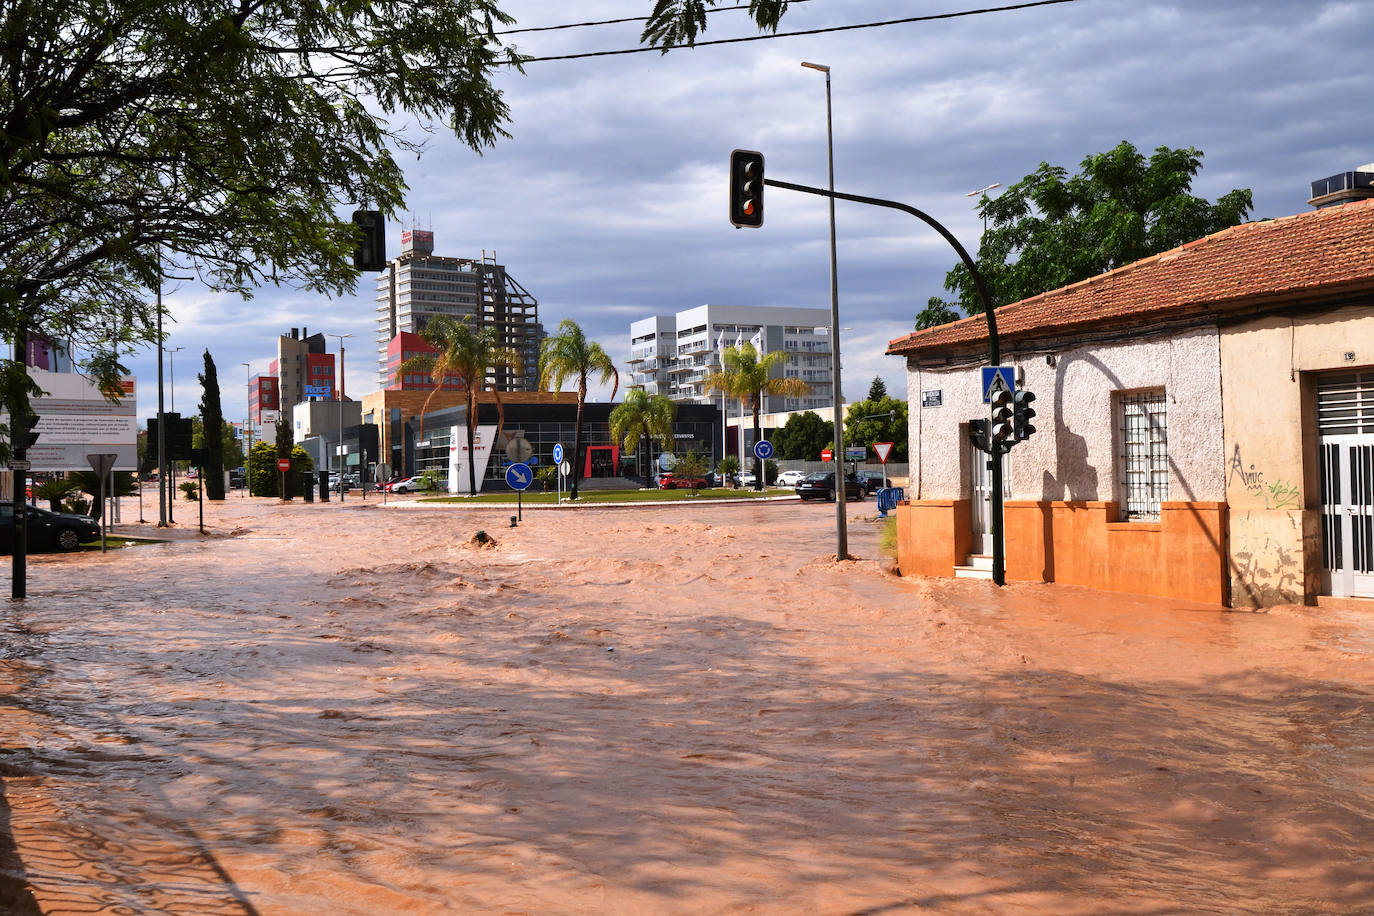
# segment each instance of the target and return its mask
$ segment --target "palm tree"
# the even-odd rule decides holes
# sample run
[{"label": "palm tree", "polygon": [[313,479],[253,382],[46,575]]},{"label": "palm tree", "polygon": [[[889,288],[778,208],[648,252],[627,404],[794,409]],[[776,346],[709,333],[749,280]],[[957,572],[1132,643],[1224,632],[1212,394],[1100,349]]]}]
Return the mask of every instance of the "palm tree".
[{"label": "palm tree", "polygon": [[642,440],[647,443],[657,440],[665,451],[671,450],[673,442],[673,428],[677,406],[672,400],[662,395],[649,396],[643,389],[632,389],[627,394],[625,401],[610,412],[609,419],[610,432],[614,440],[620,441],[626,452],[636,453]]},{"label": "palm tree", "polygon": [[[445,316],[437,316],[430,319],[420,331],[420,336],[439,352],[418,354],[402,362],[397,373],[427,372],[435,385],[421,408],[420,435],[424,434],[424,416],[433,398],[451,377],[463,384],[466,397],[466,423],[470,493],[477,494],[474,449],[479,393],[486,389],[489,369],[506,366],[519,373],[524,365],[517,351],[499,345],[496,331],[489,327],[477,327],[470,315],[458,320]],[[497,437],[504,424],[504,411],[499,392],[494,387],[492,391],[498,412]]]},{"label": "palm tree", "polygon": [[[778,350],[760,357],[752,344],[747,342],[738,348],[729,347],[724,350],[722,370],[707,375],[703,382],[707,391],[719,391],[740,401],[742,414],[746,407],[752,411],[755,442],[761,438],[760,414],[764,396],[801,397],[810,391],[810,386],[798,377],[770,377],[775,369],[783,364],[788,358],[786,351]],[[764,472],[762,461],[755,457],[755,489],[764,489]]]},{"label": "palm tree", "polygon": [[540,385],[551,391],[561,390],[563,383],[570,377],[577,379],[577,399],[571,499],[577,500],[581,466],[582,417],[590,375],[598,375],[600,384],[614,378],[612,401],[618,388],[618,371],[599,343],[588,340],[579,325],[571,319],[565,319],[560,323],[558,333],[542,341],[540,357]]}]

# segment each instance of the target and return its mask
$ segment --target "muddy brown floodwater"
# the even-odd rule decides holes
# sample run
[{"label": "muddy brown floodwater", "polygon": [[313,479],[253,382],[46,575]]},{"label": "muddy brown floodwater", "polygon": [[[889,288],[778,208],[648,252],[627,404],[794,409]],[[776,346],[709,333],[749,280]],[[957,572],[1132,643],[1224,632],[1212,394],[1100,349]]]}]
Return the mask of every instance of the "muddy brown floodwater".
[{"label": "muddy brown floodwater", "polygon": [[[836,564],[831,507],[790,504],[527,511],[515,530],[508,509],[380,507],[373,501],[306,505],[234,498],[205,508],[211,536],[128,550],[31,558],[27,601],[6,604],[0,654],[0,912],[58,914],[798,913],[802,914],[1374,913],[1374,615],[1292,607],[1259,614],[1070,588],[897,578],[883,570],[871,501],[853,509],[852,562]],[[494,548],[468,543],[479,528],[496,537]]]}]

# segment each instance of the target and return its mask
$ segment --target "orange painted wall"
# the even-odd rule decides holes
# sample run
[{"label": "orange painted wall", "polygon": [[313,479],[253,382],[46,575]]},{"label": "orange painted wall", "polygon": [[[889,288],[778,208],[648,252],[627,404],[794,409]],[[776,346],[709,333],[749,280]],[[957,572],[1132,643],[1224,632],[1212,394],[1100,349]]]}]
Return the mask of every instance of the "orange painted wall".
[{"label": "orange painted wall", "polygon": [[[1165,502],[1158,522],[1120,522],[1116,502],[1065,502],[1007,501],[1005,508],[1007,581],[1043,581],[1217,604],[1229,603],[1226,557],[1227,504],[1223,502]],[[963,564],[968,553],[970,522],[968,501],[912,501],[898,507],[898,563],[903,575],[952,576],[954,566]]]},{"label": "orange painted wall", "polygon": [[971,509],[969,500],[919,500],[901,502],[896,508],[898,551],[898,565],[903,576],[954,576],[954,566],[965,563],[971,541]]}]

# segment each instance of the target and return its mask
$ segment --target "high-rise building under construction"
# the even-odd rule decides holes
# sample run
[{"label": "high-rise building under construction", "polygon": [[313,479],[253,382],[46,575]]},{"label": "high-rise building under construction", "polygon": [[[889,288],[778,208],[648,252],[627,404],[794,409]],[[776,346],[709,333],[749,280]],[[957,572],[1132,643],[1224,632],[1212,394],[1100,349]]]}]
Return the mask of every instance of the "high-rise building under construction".
[{"label": "high-rise building under construction", "polygon": [[498,344],[520,354],[521,371],[502,366],[489,370],[487,385],[500,391],[538,391],[538,352],[545,332],[539,320],[537,300],[484,251],[480,259],[435,256],[433,232],[407,229],[401,236],[401,255],[389,261],[378,277],[377,314],[378,371],[382,389],[423,388],[433,385],[430,379],[407,378],[397,372],[402,361],[414,353],[400,335],[419,334],[434,316],[473,320],[479,328],[494,329]]}]

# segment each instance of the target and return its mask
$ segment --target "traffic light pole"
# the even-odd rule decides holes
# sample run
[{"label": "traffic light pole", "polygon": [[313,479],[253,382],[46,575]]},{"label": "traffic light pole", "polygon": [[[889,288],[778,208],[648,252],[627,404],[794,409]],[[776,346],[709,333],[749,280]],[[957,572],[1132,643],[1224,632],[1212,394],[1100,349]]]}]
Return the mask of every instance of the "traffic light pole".
[{"label": "traffic light pole", "polygon": [[[894,209],[913,215],[935,229],[954,249],[970,273],[983,306],[988,329],[990,365],[997,366],[1000,360],[1000,350],[993,307],[984,282],[975,262],[954,235],[934,218],[918,209],[895,201],[848,194],[819,188],[765,178],[764,185],[826,197]],[[990,443],[989,464],[992,476],[991,515],[990,524],[993,541],[993,582],[999,586],[1005,585],[1005,557],[1003,539],[1003,510],[1002,459],[1004,452],[1000,446]]]}]

